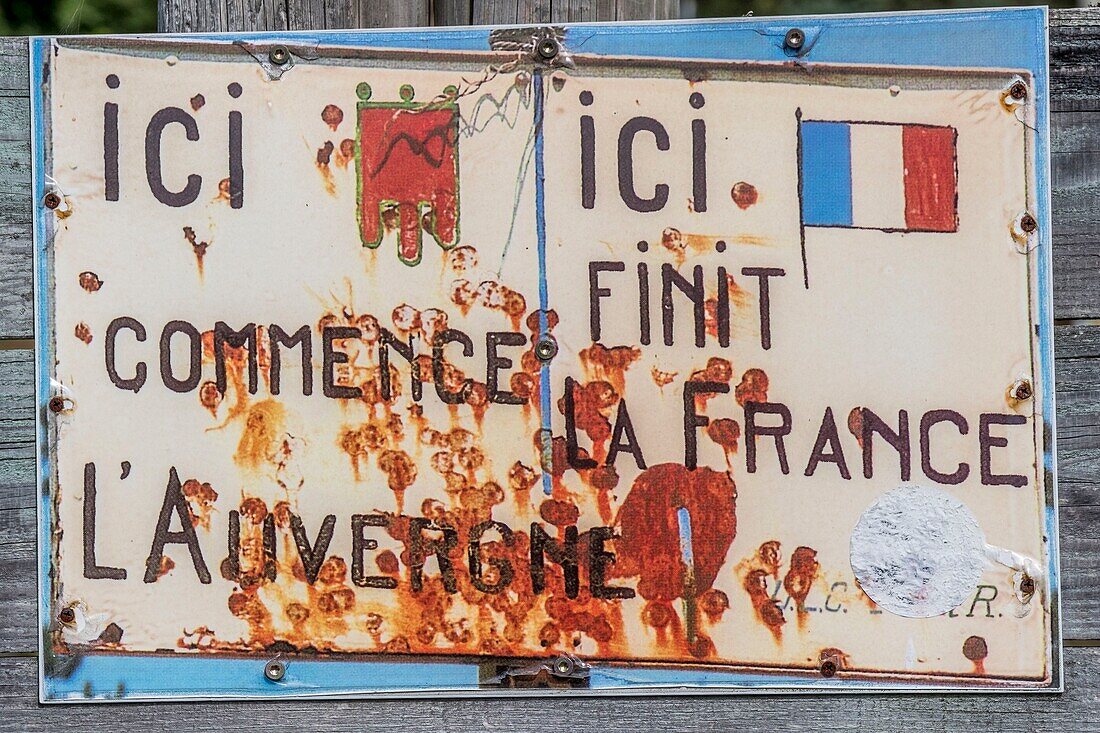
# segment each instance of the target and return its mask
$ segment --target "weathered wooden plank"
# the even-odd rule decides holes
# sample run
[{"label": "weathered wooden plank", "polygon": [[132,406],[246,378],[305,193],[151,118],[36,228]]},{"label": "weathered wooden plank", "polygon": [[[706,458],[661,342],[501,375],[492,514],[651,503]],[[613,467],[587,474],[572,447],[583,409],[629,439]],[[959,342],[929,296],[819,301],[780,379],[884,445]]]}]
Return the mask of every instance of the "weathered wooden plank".
[{"label": "weathered wooden plank", "polygon": [[287,3],[283,0],[226,0],[226,10],[227,28],[243,31],[266,30],[282,30],[287,29]]},{"label": "weathered wooden plank", "polygon": [[935,695],[750,696],[741,698],[693,696],[579,698],[563,696],[534,698],[391,701],[366,701],[211,703],[200,705],[146,705],[38,706],[36,660],[29,657],[0,658],[0,732],[112,730],[207,731],[218,733],[227,729],[227,723],[252,730],[361,730],[390,731],[428,730],[587,731],[614,733],[642,730],[728,730],[785,733],[810,729],[822,731],[922,731],[992,730],[1007,733],[1097,730],[1096,711],[1100,703],[1100,647],[1078,647],[1065,650],[1066,693],[1062,695],[962,695],[946,698]]}]

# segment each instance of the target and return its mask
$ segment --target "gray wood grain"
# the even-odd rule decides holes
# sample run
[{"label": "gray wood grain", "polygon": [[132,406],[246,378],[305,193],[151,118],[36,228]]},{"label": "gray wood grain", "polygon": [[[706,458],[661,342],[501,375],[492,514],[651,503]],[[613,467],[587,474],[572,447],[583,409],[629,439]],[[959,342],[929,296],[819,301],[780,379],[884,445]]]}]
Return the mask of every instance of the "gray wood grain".
[{"label": "gray wood grain", "polygon": [[933,733],[940,731],[989,731],[1021,733],[1100,730],[1095,711],[1100,707],[1100,647],[1066,649],[1066,693],[1059,695],[911,695],[753,696],[749,697],[673,696],[578,698],[574,697],[446,700],[223,703],[158,705],[37,706],[36,661],[31,657],[0,658],[0,733],[35,731],[118,730],[169,731],[281,730],[288,731],[463,731],[474,730],[630,733],[641,730],[682,731],[690,730],[795,732],[808,730],[833,732],[894,731]]}]

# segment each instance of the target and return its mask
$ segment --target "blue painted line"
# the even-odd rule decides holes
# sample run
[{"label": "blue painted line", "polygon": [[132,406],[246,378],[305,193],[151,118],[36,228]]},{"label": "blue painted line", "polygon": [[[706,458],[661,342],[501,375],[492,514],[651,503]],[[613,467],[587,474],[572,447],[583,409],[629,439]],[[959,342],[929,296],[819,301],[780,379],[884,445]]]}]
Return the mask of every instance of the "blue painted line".
[{"label": "blue painted line", "polygon": [[802,213],[805,226],[851,226],[853,222],[852,197],[852,169],[850,124],[841,122],[801,121],[802,157]]},{"label": "blue painted line", "polygon": [[[539,340],[547,338],[549,334],[547,312],[549,307],[546,268],[545,182],[544,161],[544,98],[543,94],[544,82],[540,71],[536,70],[533,76],[535,147],[535,187],[536,227],[539,279],[540,321]],[[551,400],[550,363],[543,363],[540,372],[540,402],[543,467],[542,480],[544,495],[552,494],[552,478],[546,467],[552,465]]]},{"label": "blue painted line", "polygon": [[682,507],[677,510],[677,517],[679,532],[681,554],[681,558],[686,570],[693,572],[694,568],[692,530],[690,513],[686,507]]}]

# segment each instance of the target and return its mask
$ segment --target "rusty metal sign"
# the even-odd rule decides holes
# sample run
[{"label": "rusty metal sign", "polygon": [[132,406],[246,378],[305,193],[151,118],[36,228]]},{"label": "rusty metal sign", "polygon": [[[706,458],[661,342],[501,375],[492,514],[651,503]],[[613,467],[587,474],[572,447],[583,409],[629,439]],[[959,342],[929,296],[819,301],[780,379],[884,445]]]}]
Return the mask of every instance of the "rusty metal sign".
[{"label": "rusty metal sign", "polygon": [[1051,308],[1045,11],[1037,10],[660,24],[191,37],[43,38],[32,40],[35,142],[42,668],[43,701],[383,694],[459,694],[545,687],[577,690],[1060,690]]}]

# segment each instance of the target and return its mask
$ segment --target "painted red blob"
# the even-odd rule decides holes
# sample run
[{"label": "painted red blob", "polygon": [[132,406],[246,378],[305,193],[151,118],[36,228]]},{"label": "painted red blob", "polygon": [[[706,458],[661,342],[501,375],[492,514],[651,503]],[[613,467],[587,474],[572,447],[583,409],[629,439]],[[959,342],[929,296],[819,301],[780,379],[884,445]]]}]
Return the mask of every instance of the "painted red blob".
[{"label": "painted red blob", "polygon": [[670,601],[682,596],[684,580],[677,512],[682,507],[687,509],[691,519],[696,593],[702,593],[711,588],[736,533],[736,488],[729,475],[704,467],[692,471],[679,464],[667,463],[648,468],[637,477],[619,512],[616,523],[621,529],[621,539],[615,543],[620,559],[619,573],[639,576],[638,593],[647,600]]},{"label": "painted red blob", "polygon": [[731,190],[731,197],[736,205],[741,209],[747,209],[756,203],[758,199],[758,194],[757,190],[752,184],[742,181],[734,184]]}]

